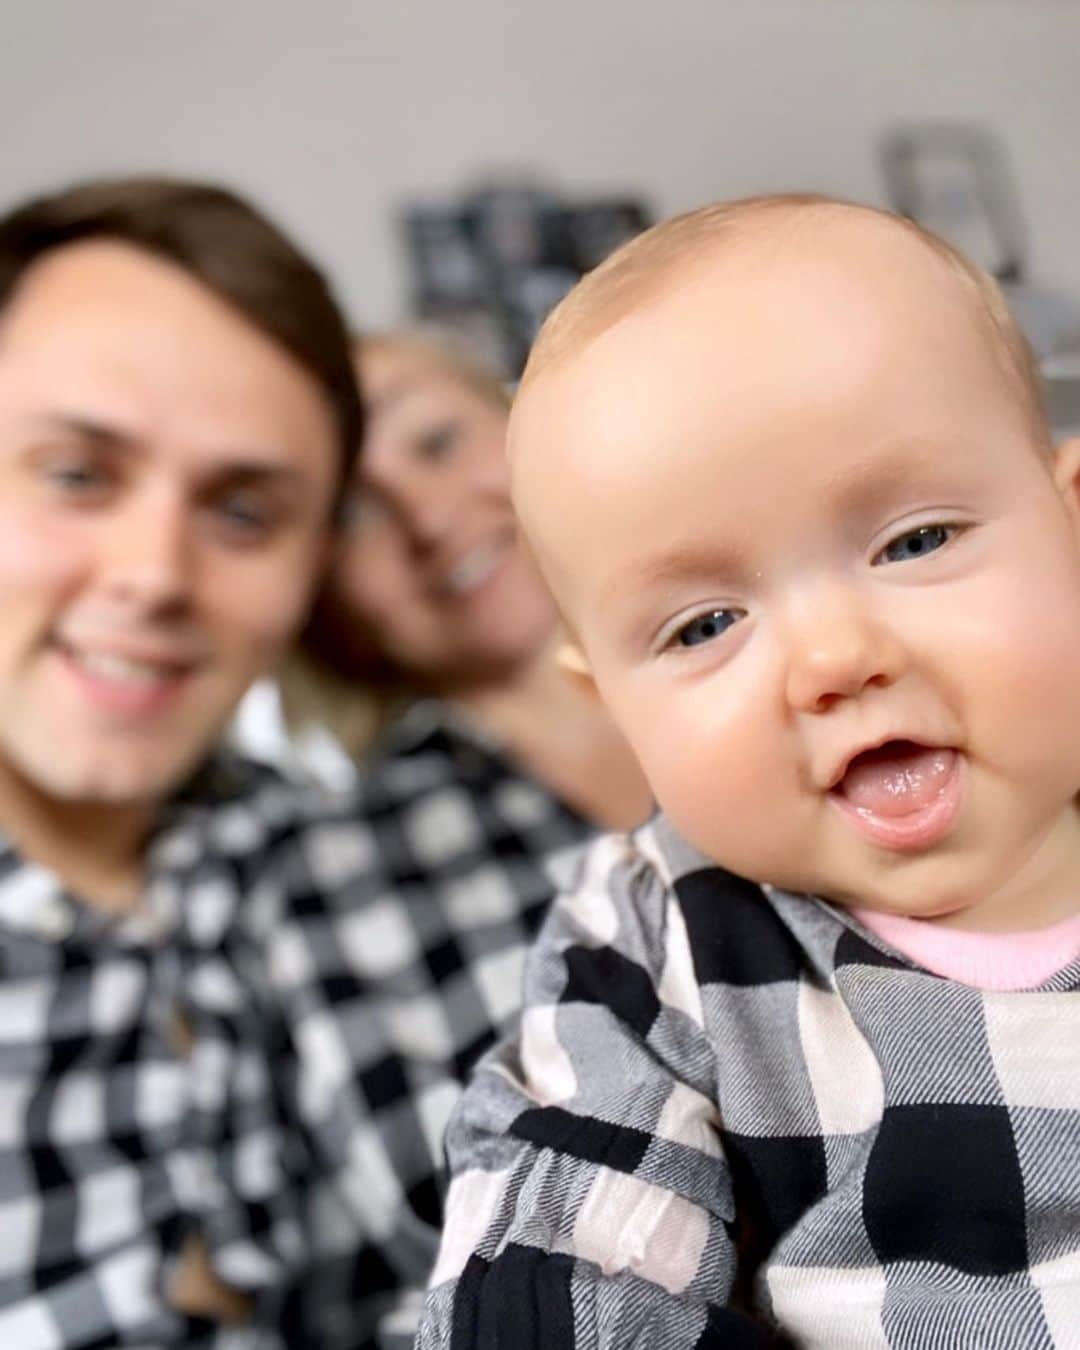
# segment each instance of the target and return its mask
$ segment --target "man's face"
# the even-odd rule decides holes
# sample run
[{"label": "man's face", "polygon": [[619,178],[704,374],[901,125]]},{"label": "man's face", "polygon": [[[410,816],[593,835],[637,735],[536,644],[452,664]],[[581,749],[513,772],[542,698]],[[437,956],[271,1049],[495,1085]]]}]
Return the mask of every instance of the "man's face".
[{"label": "man's face", "polygon": [[337,456],[330,410],[316,382],[270,340],[179,269],[122,243],[79,243],[48,255],[29,270],[0,318],[0,797],[17,779],[58,800],[99,804],[145,804],[165,795],[197,764],[248,684],[267,667],[300,619],[324,545]]},{"label": "man's face", "polygon": [[1077,535],[1075,444],[1061,453],[1056,477],[964,289],[936,261],[893,228],[844,223],[784,251],[764,247],[698,268],[524,392],[512,427],[516,499],[602,694],[637,753],[659,801],[683,833],[708,855],[744,876],[852,904],[988,927],[1047,921],[1075,906],[1080,872],[1080,564]]}]

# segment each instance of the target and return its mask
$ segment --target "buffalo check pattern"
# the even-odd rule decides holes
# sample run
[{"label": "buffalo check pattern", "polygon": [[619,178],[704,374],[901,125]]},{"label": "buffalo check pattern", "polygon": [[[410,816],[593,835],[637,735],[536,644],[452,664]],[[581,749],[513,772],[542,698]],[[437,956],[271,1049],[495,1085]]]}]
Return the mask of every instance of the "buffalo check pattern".
[{"label": "buffalo check pattern", "polygon": [[[231,955],[237,915],[255,857],[251,848],[282,803],[237,767],[217,764],[169,811],[149,849],[147,890],[139,912],[113,919],[84,905],[50,873],[23,859],[8,841],[0,845],[0,1345],[20,1350],[89,1350],[109,1346],[209,1346],[232,1350],[258,1344],[258,1324],[274,1319],[274,1292],[304,1248],[299,1209],[281,1166],[281,1135],[260,1033]],[[253,1319],[246,1327],[229,1327],[173,1312],[164,1296],[179,1252],[192,1233],[201,1234],[219,1277],[251,1294]]]},{"label": "buffalo check pattern", "polygon": [[417,1345],[423,1350],[548,1350],[796,1345],[832,1350],[1080,1348],[1080,961],[1036,989],[1014,993],[981,992],[923,971],[826,903],[754,885],[710,865],[658,818],[635,834],[596,841],[575,886],[557,901],[531,957],[521,1030],[484,1058],[452,1121],[447,1143],[453,1172],[446,1228]]},{"label": "buffalo check pattern", "polygon": [[250,986],[258,991],[264,1023],[280,1030],[275,1076],[291,1139],[302,1144],[299,1191],[308,1258],[289,1284],[276,1325],[289,1346],[342,1350],[411,1346],[422,1292],[436,1253],[445,1187],[443,1134],[466,1074],[520,1007],[526,952],[577,849],[596,832],[572,810],[524,775],[500,750],[443,705],[433,702],[417,705],[382,741],[347,796],[309,800],[304,820],[279,834],[244,910]]},{"label": "buffalo check pattern", "polygon": [[[222,755],[167,813],[149,849],[146,899],[138,914],[111,921],[83,904],[53,877],[0,844],[0,1347],[22,1350],[102,1350],[106,1347],[206,1347],[215,1350],[363,1350],[410,1345],[441,1218],[444,1126],[466,1073],[518,1007],[525,952],[553,895],[563,853],[593,832],[574,813],[523,777],[497,750],[431,706],[396,728],[352,791],[336,797],[295,790],[270,772]],[[223,1325],[174,1312],[166,1295],[179,1253],[193,1232],[204,1239],[216,1275],[251,1295],[251,1316],[243,1324]]]}]

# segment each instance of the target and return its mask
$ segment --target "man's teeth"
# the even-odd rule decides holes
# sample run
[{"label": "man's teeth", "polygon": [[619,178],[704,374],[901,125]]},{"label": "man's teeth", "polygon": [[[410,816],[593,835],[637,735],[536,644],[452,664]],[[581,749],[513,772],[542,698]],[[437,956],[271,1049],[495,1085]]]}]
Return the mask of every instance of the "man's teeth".
[{"label": "man's teeth", "polygon": [[503,544],[492,543],[480,546],[474,549],[455,565],[444,577],[443,584],[446,590],[452,594],[460,595],[475,590],[493,574],[499,565],[504,551]]},{"label": "man's teeth", "polygon": [[76,662],[88,673],[98,678],[135,684],[151,684],[168,678],[176,672],[156,664],[129,659],[114,654],[74,651],[71,654]]}]

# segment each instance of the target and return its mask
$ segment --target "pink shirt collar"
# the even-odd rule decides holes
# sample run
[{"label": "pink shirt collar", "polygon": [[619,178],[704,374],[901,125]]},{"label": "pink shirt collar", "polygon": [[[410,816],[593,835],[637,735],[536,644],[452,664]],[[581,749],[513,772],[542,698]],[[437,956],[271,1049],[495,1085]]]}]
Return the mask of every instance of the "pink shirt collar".
[{"label": "pink shirt collar", "polygon": [[923,920],[855,909],[852,915],[872,933],[917,964],[934,973],[982,990],[1013,991],[1038,987],[1080,955],[1080,912],[1047,928],[1014,932],[975,932],[950,928]]}]

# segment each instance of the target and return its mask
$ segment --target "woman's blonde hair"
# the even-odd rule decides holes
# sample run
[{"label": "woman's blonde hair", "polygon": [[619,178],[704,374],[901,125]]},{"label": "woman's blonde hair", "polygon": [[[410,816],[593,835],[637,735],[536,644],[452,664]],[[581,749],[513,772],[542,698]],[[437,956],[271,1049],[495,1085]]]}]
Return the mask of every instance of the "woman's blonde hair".
[{"label": "woman's blonde hair", "polygon": [[[327,592],[326,584],[312,605],[312,618],[284,659],[277,674],[286,726],[294,736],[316,727],[325,728],[354,760],[362,757],[382,730],[421,695],[417,685],[380,653],[372,642],[370,658],[362,670],[344,668],[329,644],[320,640],[320,615]],[[511,393],[507,385],[477,355],[440,329],[417,328],[375,333],[354,340],[353,355],[357,364],[364,353],[394,350],[414,353],[420,361],[447,374],[500,412],[509,413]]]},{"label": "woman's blonde hair", "polygon": [[351,759],[359,760],[386,726],[409,705],[415,696],[402,681],[399,687],[360,678],[347,678],[322,657],[299,642],[288,651],[277,672],[283,714],[288,732],[295,738],[315,728],[325,728]]},{"label": "woman's blonde hair", "polygon": [[376,332],[353,340],[354,359],[359,360],[363,353],[397,351],[413,353],[421,361],[448,374],[494,407],[508,412],[512,401],[511,387],[477,351],[474,347],[443,328],[435,326],[417,326],[400,330]]}]

